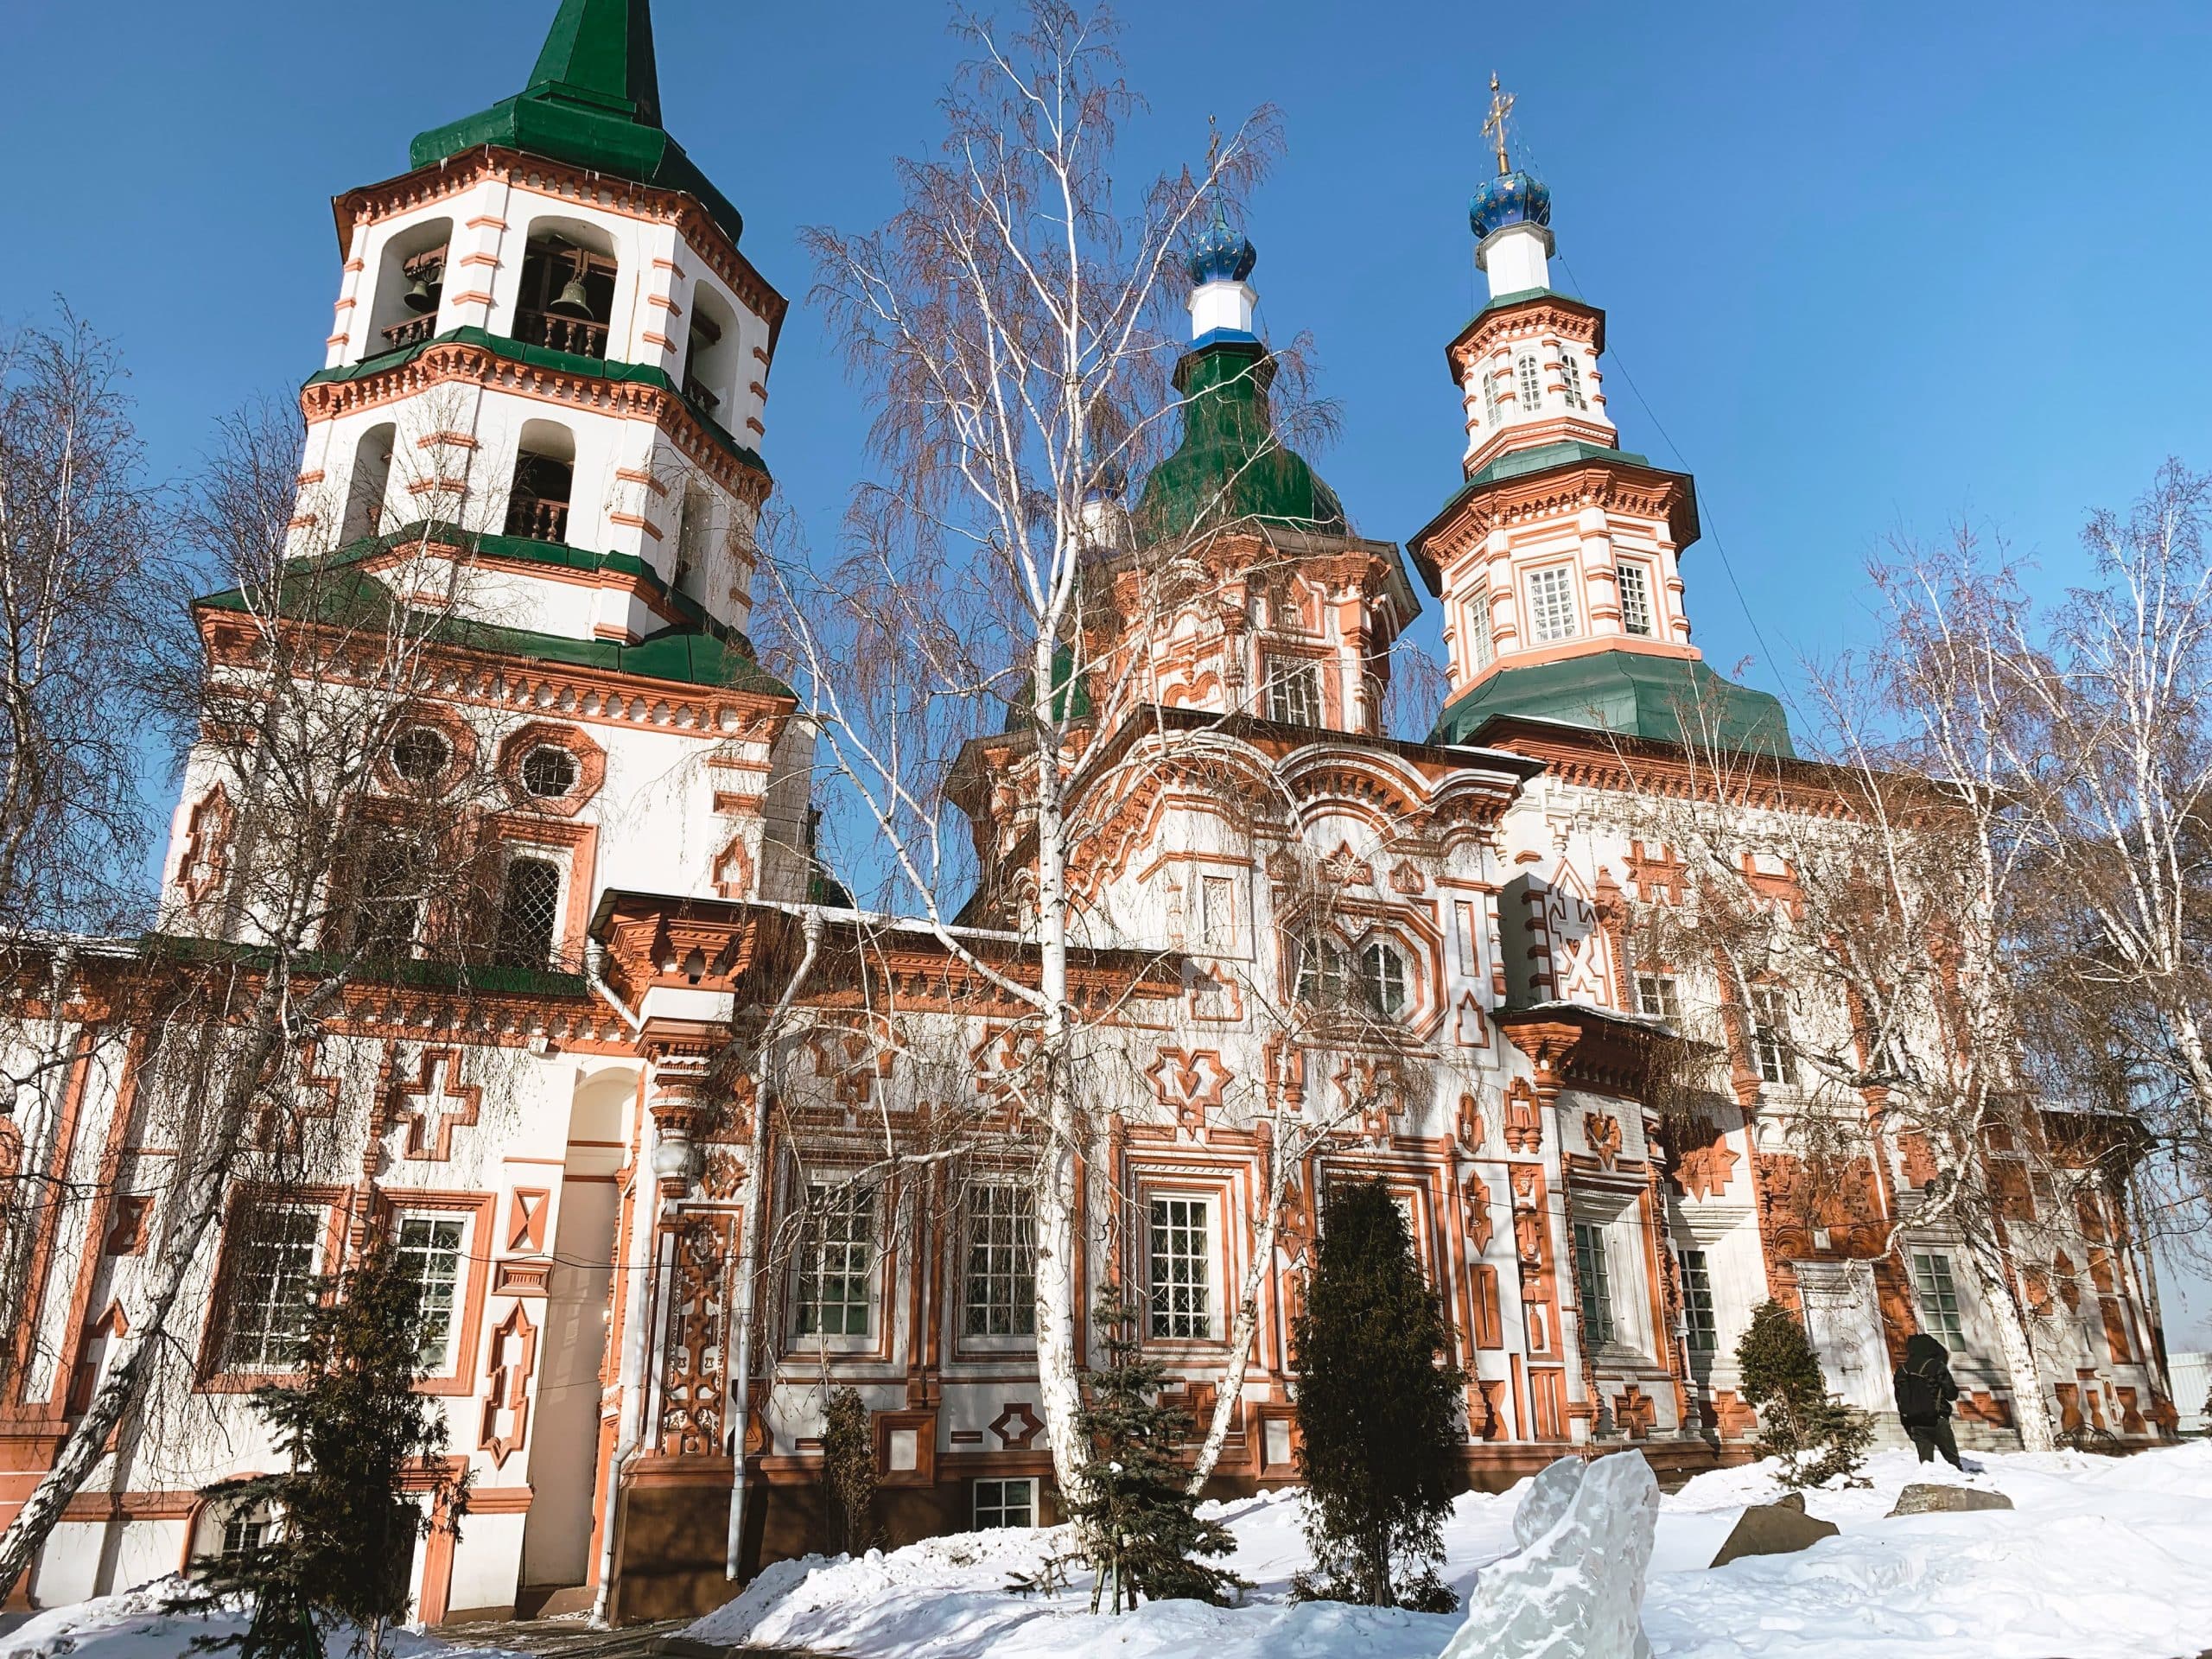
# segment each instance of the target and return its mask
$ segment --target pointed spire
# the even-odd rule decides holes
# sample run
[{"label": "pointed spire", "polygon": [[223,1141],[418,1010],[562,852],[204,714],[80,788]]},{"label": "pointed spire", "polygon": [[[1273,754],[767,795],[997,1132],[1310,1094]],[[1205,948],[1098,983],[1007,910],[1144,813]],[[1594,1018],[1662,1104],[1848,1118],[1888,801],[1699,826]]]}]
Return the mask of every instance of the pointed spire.
[{"label": "pointed spire", "polygon": [[481,145],[516,149],[696,196],[734,243],[741,232],[742,218],[663,128],[649,0],[561,0],[525,90],[479,113],[419,134],[410,145],[410,166],[422,168]]},{"label": "pointed spire", "polygon": [[620,108],[646,126],[662,125],[649,0],[563,0],[531,74],[527,92]]}]

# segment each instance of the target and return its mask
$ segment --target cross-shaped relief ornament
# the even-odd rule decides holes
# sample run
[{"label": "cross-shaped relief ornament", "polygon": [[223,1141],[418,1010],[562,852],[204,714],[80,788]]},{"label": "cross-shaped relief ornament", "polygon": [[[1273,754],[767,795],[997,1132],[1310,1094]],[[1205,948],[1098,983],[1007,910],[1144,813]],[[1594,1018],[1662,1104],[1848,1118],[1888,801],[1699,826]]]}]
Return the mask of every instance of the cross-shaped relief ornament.
[{"label": "cross-shaped relief ornament", "polygon": [[481,1089],[457,1084],[460,1069],[459,1055],[452,1050],[428,1050],[421,1056],[416,1080],[399,1082],[396,1091],[399,1116],[406,1122],[406,1158],[416,1160],[447,1161],[451,1159],[453,1129],[478,1122]]}]

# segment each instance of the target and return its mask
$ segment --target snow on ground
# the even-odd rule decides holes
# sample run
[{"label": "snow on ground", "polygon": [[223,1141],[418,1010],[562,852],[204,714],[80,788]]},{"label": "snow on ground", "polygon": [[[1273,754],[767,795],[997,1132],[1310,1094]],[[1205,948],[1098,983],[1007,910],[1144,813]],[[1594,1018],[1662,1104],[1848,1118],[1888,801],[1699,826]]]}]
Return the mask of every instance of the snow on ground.
[{"label": "snow on ground", "polygon": [[[1747,1559],[1714,1572],[1706,1566],[1745,1505],[1777,1496],[1770,1465],[1703,1474],[1663,1501],[1643,1615],[1657,1659],[2184,1659],[2212,1646],[2212,1443],[2200,1442],[2116,1460],[2070,1452],[1986,1457],[1974,1475],[1932,1474],[1906,1452],[1881,1452],[1869,1461],[1870,1488],[1811,1493],[1808,1508],[1844,1532],[1798,1555]],[[1153,1603],[1118,1619],[1088,1616],[1086,1581],[1052,1599],[1020,1598],[1004,1588],[1011,1573],[1032,1570],[1065,1533],[1000,1531],[953,1535],[855,1560],[811,1557],[769,1567],[739,1599],[686,1632],[699,1641],[788,1646],[881,1659],[1433,1659],[1459,1623],[1457,1618],[1287,1601],[1289,1578],[1307,1563],[1296,1495],[1284,1492],[1209,1508],[1229,1522],[1240,1545],[1230,1566],[1254,1583],[1244,1606],[1217,1609],[1191,1602]],[[1506,1494],[1461,1497],[1445,1530],[1447,1579],[1464,1597],[1483,1566],[1508,1552],[1519,1487]],[[1885,1519],[1902,1485],[1929,1478],[2004,1491],[2017,1509]]]},{"label": "snow on ground", "polygon": [[[164,1613],[162,1605],[179,1587],[175,1579],[165,1579],[129,1592],[48,1610],[0,1635],[0,1659],[184,1659],[199,1637],[218,1637],[242,1629],[243,1617],[220,1613],[207,1618]],[[524,1659],[521,1656],[486,1648],[449,1645],[426,1636],[402,1630],[388,1639],[386,1651],[394,1659]],[[327,1649],[334,1656],[345,1654],[347,1643],[343,1636],[333,1638]]]}]

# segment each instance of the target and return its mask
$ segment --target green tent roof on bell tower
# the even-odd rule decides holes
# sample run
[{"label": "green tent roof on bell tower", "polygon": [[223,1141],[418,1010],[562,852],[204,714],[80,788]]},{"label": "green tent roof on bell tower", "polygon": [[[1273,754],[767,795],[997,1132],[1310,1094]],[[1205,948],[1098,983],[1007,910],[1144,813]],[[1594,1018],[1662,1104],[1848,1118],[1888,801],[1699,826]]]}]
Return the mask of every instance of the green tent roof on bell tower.
[{"label": "green tent roof on bell tower", "polygon": [[734,243],[742,232],[742,217],[663,128],[649,0],[562,0],[524,91],[475,114],[416,135],[410,146],[410,166],[417,169],[485,144],[512,149],[696,196]]}]

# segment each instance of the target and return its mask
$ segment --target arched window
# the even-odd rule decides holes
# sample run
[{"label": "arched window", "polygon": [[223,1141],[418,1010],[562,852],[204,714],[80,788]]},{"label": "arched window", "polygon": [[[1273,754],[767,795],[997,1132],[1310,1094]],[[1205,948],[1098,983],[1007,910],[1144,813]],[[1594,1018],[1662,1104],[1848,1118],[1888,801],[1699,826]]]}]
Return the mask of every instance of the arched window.
[{"label": "arched window", "polygon": [[687,486],[683,493],[674,563],[671,576],[671,586],[695,598],[713,530],[713,508],[707,493],[695,486]]},{"label": "arched window", "polygon": [[397,230],[385,243],[372,288],[367,292],[368,325],[359,354],[365,359],[419,345],[435,336],[442,303],[452,220],[441,218]]},{"label": "arched window", "polygon": [[507,535],[537,541],[557,543],[566,540],[574,478],[575,447],[573,437],[565,428],[553,422],[529,421],[522,427],[505,527]]},{"label": "arched window", "polygon": [[550,230],[531,236],[525,245],[514,334],[523,342],[592,358],[606,358],[619,270],[611,251],[584,245],[581,229],[573,234]]},{"label": "arched window", "polygon": [[1485,419],[1488,425],[1494,428],[1500,423],[1501,399],[1497,386],[1497,376],[1486,367],[1482,372],[1482,380]]},{"label": "arched window", "polygon": [[1521,412],[1524,414],[1532,413],[1540,407],[1541,394],[1541,374],[1536,357],[1533,353],[1521,354],[1517,359],[1518,397]]},{"label": "arched window", "polygon": [[683,393],[697,408],[725,427],[732,426],[737,381],[736,366],[739,356],[739,327],[736,319],[715,293],[702,282],[693,287],[683,377]]},{"label": "arched window", "polygon": [[347,481],[346,505],[341,527],[341,542],[348,543],[382,533],[385,525],[386,503],[397,428],[387,423],[371,429],[358,440]]},{"label": "arched window", "polygon": [[505,966],[543,969],[551,963],[557,927],[561,879],[559,867],[547,860],[519,856],[508,862],[504,878],[495,947],[496,959]]},{"label": "arched window", "polygon": [[1587,410],[1587,401],[1583,392],[1578,359],[1573,347],[1563,345],[1561,348],[1561,366],[1565,398],[1569,409]]},{"label": "arched window", "polygon": [[1379,939],[1363,947],[1359,957],[1359,981],[1362,993],[1370,1008],[1387,1018],[1395,1018],[1403,1012],[1408,1001],[1408,974],[1403,958],[1394,945]]},{"label": "arched window", "polygon": [[1490,592],[1487,582],[1476,587],[1467,603],[1466,610],[1469,658],[1474,671],[1480,673],[1495,660],[1496,651]]}]

